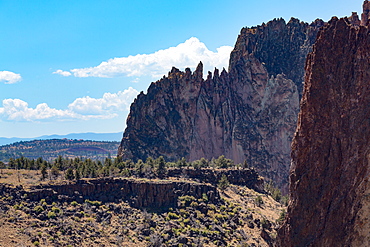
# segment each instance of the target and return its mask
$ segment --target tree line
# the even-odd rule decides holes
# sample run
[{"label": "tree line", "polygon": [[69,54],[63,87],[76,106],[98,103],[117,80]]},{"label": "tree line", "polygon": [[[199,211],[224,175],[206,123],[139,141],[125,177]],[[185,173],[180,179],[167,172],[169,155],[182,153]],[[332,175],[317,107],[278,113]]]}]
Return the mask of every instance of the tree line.
[{"label": "tree line", "polygon": [[235,165],[231,159],[227,159],[223,154],[220,157],[210,160],[203,158],[189,163],[185,158],[183,158],[175,162],[166,162],[162,155],[156,159],[149,157],[144,161],[140,160],[134,162],[131,160],[123,160],[119,157],[113,158],[107,158],[103,161],[90,159],[74,158],[70,159],[59,156],[51,162],[47,161],[40,157],[36,159],[27,158],[22,156],[16,159],[10,158],[8,163],[0,162],[0,168],[14,169],[39,170],[41,175],[40,179],[42,180],[51,179],[49,180],[55,179],[61,176],[68,180],[77,180],[82,178],[115,177],[119,176],[126,177],[133,176],[147,178],[164,178],[168,168],[172,167],[179,168],[189,168],[191,167],[195,169],[208,168],[248,168],[247,162]]}]

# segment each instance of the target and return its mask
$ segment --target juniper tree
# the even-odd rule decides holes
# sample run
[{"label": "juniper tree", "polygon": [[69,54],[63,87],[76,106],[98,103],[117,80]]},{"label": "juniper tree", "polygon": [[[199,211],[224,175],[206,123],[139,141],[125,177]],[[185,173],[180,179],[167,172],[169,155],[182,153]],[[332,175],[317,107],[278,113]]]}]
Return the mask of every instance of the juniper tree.
[{"label": "juniper tree", "polygon": [[66,171],[65,178],[68,180],[72,180],[76,177],[75,176],[73,172],[73,169],[72,168],[68,168]]},{"label": "juniper tree", "polygon": [[226,175],[224,173],[218,183],[218,188],[222,191],[226,190],[228,188],[230,184],[228,180]]}]

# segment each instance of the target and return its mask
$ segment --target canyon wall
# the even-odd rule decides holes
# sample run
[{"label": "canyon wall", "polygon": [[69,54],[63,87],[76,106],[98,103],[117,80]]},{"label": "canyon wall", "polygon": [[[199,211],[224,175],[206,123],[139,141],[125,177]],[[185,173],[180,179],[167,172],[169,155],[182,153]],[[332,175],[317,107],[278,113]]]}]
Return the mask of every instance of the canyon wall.
[{"label": "canyon wall", "polygon": [[220,198],[217,188],[211,185],[202,183],[161,180],[131,179],[108,178],[104,179],[95,179],[81,180],[59,184],[50,184],[35,186],[29,189],[25,190],[20,186],[14,187],[4,184],[0,184],[0,196],[11,196],[15,199],[26,199],[34,201],[38,201],[45,198],[48,202],[57,201],[61,202],[66,201],[68,202],[75,201],[82,203],[86,200],[97,200],[103,202],[116,202],[120,200],[126,201],[132,206],[138,208],[145,208],[163,210],[170,207],[177,207],[177,200],[179,196],[193,196],[198,199],[206,195],[210,202],[217,203]]},{"label": "canyon wall", "polygon": [[369,179],[370,167],[370,30],[368,14],[370,9],[369,1],[364,1],[364,12],[361,23],[356,13],[349,18],[343,18],[339,19],[335,17],[320,31],[312,52],[307,58],[304,92],[298,122],[298,128],[292,144],[292,166],[290,174],[290,191],[291,201],[288,208],[288,216],[278,235],[278,246],[370,246],[370,184]]},{"label": "canyon wall", "polygon": [[151,84],[146,94],[140,93],[132,105],[118,155],[126,159],[136,160],[164,156],[166,160],[174,161],[184,157],[189,161],[205,158],[210,159],[223,155],[239,164],[245,161],[263,176],[273,181],[287,193],[288,175],[290,164],[290,145],[295,130],[299,106],[300,89],[302,85],[304,70],[304,59],[311,48],[319,28],[324,22],[318,20],[309,25],[293,18],[287,23],[282,19],[276,19],[260,26],[242,29],[230,58],[229,71],[215,69],[212,75],[210,71],[204,80],[202,62],[193,73],[188,69],[183,72],[175,68],[160,80]]}]

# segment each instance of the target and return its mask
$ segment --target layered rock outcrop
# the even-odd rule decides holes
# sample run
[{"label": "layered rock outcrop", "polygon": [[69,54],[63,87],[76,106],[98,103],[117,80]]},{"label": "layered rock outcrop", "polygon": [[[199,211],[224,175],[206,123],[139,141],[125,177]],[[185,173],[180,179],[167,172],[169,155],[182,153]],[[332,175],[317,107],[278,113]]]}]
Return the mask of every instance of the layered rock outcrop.
[{"label": "layered rock outcrop", "polygon": [[290,160],[290,145],[296,126],[296,121],[299,108],[299,92],[303,79],[304,58],[310,50],[322,21],[318,20],[310,25],[292,18],[287,24],[283,19],[277,19],[258,27],[242,29],[230,58],[229,73],[224,69],[221,73],[216,68],[213,74],[209,71],[207,78],[203,80],[203,67],[201,63],[193,73],[188,69],[183,72],[173,67],[168,76],[150,85],[147,94],[141,93],[131,106],[126,128],[119,150],[119,155],[126,159],[145,159],[150,156],[155,157],[162,155],[168,160],[173,161],[184,157],[190,161],[202,158],[211,159],[223,155],[241,164],[245,160],[263,176],[273,180],[279,187],[287,189]]},{"label": "layered rock outcrop", "polygon": [[209,183],[216,186],[221,179],[224,174],[227,178],[228,182],[235,185],[244,186],[259,192],[264,192],[264,181],[254,169],[211,169],[209,168],[199,169],[172,168],[167,170],[167,177],[184,177],[204,182]]},{"label": "layered rock outcrop", "polygon": [[156,181],[151,180],[129,179],[118,179],[108,178],[106,179],[101,179],[79,180],[74,182],[70,182],[62,184],[50,185],[41,185],[33,187],[25,191],[22,187],[13,188],[4,184],[0,184],[0,195],[12,196],[14,198],[20,198],[38,201],[42,199],[49,201],[76,201],[81,203],[87,200],[98,200],[102,202],[113,202],[121,200],[127,201],[132,207],[156,209],[162,210],[171,207],[176,207],[178,197],[186,195],[193,196],[198,199],[203,197],[203,195],[207,195],[209,201],[216,203],[221,198],[215,186],[207,184],[192,182],[186,182],[162,180]]},{"label": "layered rock outcrop", "polygon": [[[370,27],[367,19],[361,21],[365,26],[354,20],[358,19],[355,14],[350,18],[334,18],[320,31],[312,53],[308,56],[306,67],[305,85],[298,123],[298,128],[292,144],[292,166],[290,174],[290,190],[291,200],[288,210],[288,216],[278,235],[278,246],[370,246],[370,183],[369,179],[370,169],[370,39]],[[364,7],[364,13],[368,13],[369,3],[365,0]]]}]

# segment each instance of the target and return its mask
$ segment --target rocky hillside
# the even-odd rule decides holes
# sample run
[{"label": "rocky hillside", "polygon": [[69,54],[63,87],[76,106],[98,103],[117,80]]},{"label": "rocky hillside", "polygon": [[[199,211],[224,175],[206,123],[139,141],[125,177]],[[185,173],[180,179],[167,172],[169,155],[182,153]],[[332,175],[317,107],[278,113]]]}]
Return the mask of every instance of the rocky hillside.
[{"label": "rocky hillside", "polygon": [[208,72],[207,78],[203,80],[203,67],[201,62],[193,73],[188,69],[183,72],[175,68],[160,80],[150,85],[147,94],[140,93],[132,105],[118,154],[126,159],[143,160],[150,156],[155,157],[163,156],[168,160],[177,160],[183,157],[191,161],[203,157],[210,159],[223,155],[239,163],[246,162],[257,169],[261,175],[276,182],[276,184],[287,191],[288,173],[290,162],[290,145],[296,126],[296,121],[299,108],[299,91],[302,84],[304,61],[306,55],[310,50],[322,21],[318,20],[309,25],[293,18],[287,23],[282,19],[276,19],[266,24],[251,28],[243,28],[231,56],[228,71],[215,69],[213,73]]},{"label": "rocky hillside", "polygon": [[[0,246],[195,246],[271,246],[276,236],[276,230],[284,215],[285,207],[266,194],[257,192],[244,186],[229,185],[226,189],[221,191],[211,184],[198,183],[189,179],[174,180],[106,178],[73,181],[39,182],[22,180],[23,184],[0,184]],[[34,172],[21,170],[21,174],[30,177]],[[2,175],[8,176],[16,170],[7,170]]]},{"label": "rocky hillside", "polygon": [[25,195],[30,201],[39,201],[43,199],[52,202],[70,202],[74,201],[81,203],[87,200],[106,202],[117,202],[121,200],[129,201],[130,205],[136,208],[149,209],[152,211],[163,211],[171,207],[176,207],[179,196],[190,196],[199,199],[206,195],[208,199],[211,203],[216,203],[221,199],[216,187],[210,185],[193,182],[162,180],[128,179],[107,179],[100,179],[80,180],[73,182],[67,182],[55,184],[46,184],[34,186],[24,191],[21,186],[13,189],[5,184],[0,184],[0,190],[10,196],[19,198]]},{"label": "rocky hillside", "polygon": [[298,129],[295,135],[292,146],[292,168],[290,178],[291,201],[288,210],[288,217],[279,233],[278,246],[370,246],[369,232],[370,226],[370,206],[369,158],[370,136],[369,120],[370,112],[370,29],[369,20],[370,2],[364,1],[364,11],[361,22],[355,13],[349,18],[333,18],[320,32],[312,53],[307,57],[305,86],[298,123]]}]

